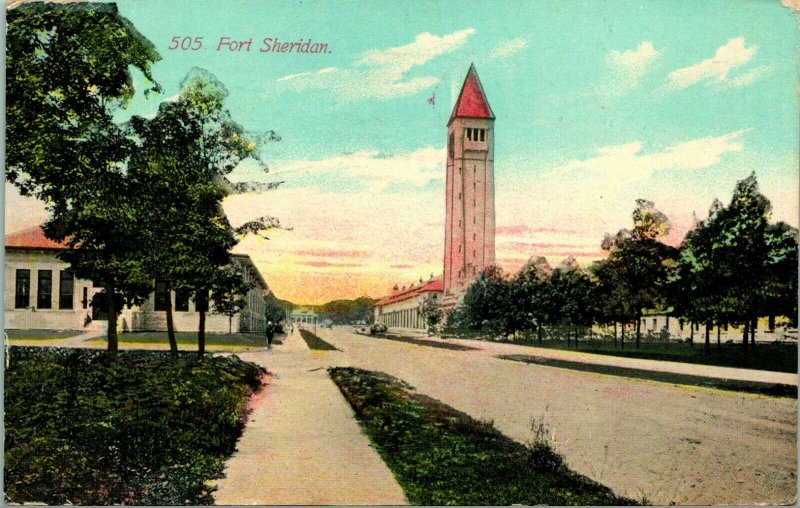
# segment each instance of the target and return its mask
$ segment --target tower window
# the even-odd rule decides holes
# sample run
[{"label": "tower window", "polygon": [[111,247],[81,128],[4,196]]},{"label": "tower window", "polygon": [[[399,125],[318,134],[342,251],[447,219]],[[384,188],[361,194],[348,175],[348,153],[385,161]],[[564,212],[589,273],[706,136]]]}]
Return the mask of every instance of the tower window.
[{"label": "tower window", "polygon": [[449,135],[448,149],[449,157],[452,159],[454,156],[454,134],[451,132]]},{"label": "tower window", "polygon": [[458,194],[458,198],[460,201],[461,197],[461,192],[459,192]]},{"label": "tower window", "polygon": [[472,128],[468,128],[466,129],[467,135],[467,139],[471,141],[472,141]]},{"label": "tower window", "polygon": [[480,129],[479,132],[480,136],[480,140],[481,142],[485,141],[485,129]]}]

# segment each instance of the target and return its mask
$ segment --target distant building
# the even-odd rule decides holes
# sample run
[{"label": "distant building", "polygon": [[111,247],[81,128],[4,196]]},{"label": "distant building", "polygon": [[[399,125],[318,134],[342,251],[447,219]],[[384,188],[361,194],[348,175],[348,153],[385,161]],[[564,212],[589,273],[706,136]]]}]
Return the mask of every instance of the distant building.
[{"label": "distant building", "polygon": [[375,322],[384,324],[391,328],[396,328],[414,331],[427,331],[427,326],[419,311],[420,305],[429,295],[441,302],[443,291],[442,279],[433,279],[426,283],[422,283],[418,286],[412,286],[407,289],[398,290],[390,295],[375,302],[374,307]]},{"label": "distant building", "polygon": [[317,321],[317,317],[316,313],[312,310],[305,308],[299,308],[292,310],[290,315],[292,323],[305,324],[315,324]]},{"label": "distant building", "polygon": [[[102,286],[91,281],[77,278],[56,255],[67,247],[47,239],[39,227],[5,236],[5,266],[4,325],[5,329],[43,329],[80,330],[101,328],[107,320],[105,305],[106,295]],[[168,299],[172,302],[175,327],[177,331],[197,331],[199,316],[188,294],[177,291],[166,292],[163,283],[156,281],[155,290],[142,305],[123,309],[118,321],[119,331],[166,331],[166,308]],[[265,326],[265,299],[269,292],[269,287],[248,255],[232,254],[231,261],[241,266],[246,279],[253,287],[247,295],[247,306],[231,319],[231,329],[234,333],[263,331]],[[228,316],[208,311],[205,331],[227,333],[229,328]]]}]

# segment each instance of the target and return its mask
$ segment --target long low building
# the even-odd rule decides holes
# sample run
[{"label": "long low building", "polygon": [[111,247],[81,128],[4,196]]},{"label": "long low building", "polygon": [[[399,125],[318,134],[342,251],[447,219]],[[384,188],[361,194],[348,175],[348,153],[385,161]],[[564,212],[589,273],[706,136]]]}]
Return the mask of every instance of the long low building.
[{"label": "long low building", "polygon": [[384,324],[390,329],[398,329],[406,331],[427,331],[427,326],[419,311],[422,303],[430,294],[440,303],[443,291],[443,284],[441,279],[433,279],[428,282],[395,291],[391,294],[375,302],[374,307],[375,322]]},{"label": "long low building", "polygon": [[[57,258],[57,254],[68,247],[46,238],[39,227],[8,235],[5,239],[5,268],[4,329],[17,329],[86,330],[99,328],[107,319],[105,301],[106,294],[101,284],[75,277],[66,263]],[[119,331],[166,331],[166,311],[168,298],[172,304],[175,327],[178,331],[197,331],[199,315],[189,295],[180,291],[170,291],[168,295],[162,282],[156,281],[155,290],[142,305],[123,309],[118,321]],[[207,312],[206,327],[207,332],[228,333],[229,327],[233,333],[246,332],[262,332],[265,327],[265,300],[270,288],[248,255],[232,254],[231,259],[240,266],[252,289],[248,293],[244,309],[230,319],[226,314]]]}]

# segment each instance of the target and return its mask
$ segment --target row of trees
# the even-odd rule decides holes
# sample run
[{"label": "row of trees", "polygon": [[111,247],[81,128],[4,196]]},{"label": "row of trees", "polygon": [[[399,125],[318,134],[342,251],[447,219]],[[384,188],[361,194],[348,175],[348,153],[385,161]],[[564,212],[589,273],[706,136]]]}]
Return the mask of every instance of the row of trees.
[{"label": "row of trees", "polygon": [[[65,242],[69,248],[60,256],[78,276],[104,284],[109,322],[108,350],[117,351],[117,319],[123,305],[140,304],[153,289],[154,280],[164,281],[167,290],[189,291],[199,312],[198,351],[203,355],[205,318],[210,294],[219,311],[235,313],[249,287],[228,254],[239,236],[280,226],[274,218],[261,217],[234,229],[223,212],[222,201],[229,193],[253,188],[229,183],[226,176],[246,157],[258,162],[260,141],[279,139],[272,132],[261,138],[247,134],[224,107],[228,91],[211,73],[195,68],[181,84],[177,98],[162,102],[154,118],[135,116],[125,123],[115,119],[134,97],[133,68],[150,84],[145,93],[161,92],[150,71],[160,57],[152,44],[118,13],[115,4],[36,4],[21,5],[8,13],[7,54],[7,178],[24,194],[43,200],[50,215],[42,230],[49,239]],[[170,351],[177,352],[171,302],[166,309]]]},{"label": "row of trees", "polygon": [[787,316],[796,324],[798,293],[798,230],[784,223],[770,223],[771,204],[759,191],[756,176],[752,175],[738,182],[728,207],[715,200],[705,221],[698,221],[678,249],[662,242],[670,228],[668,218],[649,201],[638,200],[633,215],[633,228],[620,230],[615,236],[606,235],[601,246],[609,255],[584,269],[571,257],[552,270],[544,258],[531,258],[514,277],[507,277],[499,267],[490,267],[478,276],[466,292],[462,306],[448,317],[448,329],[464,328],[507,336],[520,332],[534,333],[541,339],[544,327],[557,327],[573,331],[577,340],[579,329],[590,329],[594,324],[614,326],[616,342],[617,323],[622,324],[622,343],[624,348],[626,323],[634,323],[637,348],[641,337],[640,323],[644,311],[663,312],[689,322],[706,324],[706,350],[710,347],[709,330],[714,326],[743,326],[743,345],[753,345],[758,316]]}]

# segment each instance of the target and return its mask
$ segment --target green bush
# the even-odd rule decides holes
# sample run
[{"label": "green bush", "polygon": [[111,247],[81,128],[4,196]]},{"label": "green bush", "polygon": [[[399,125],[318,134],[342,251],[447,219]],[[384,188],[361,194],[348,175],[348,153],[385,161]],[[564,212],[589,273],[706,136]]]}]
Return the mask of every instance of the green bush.
[{"label": "green bush", "polygon": [[263,368],[234,356],[197,358],[193,352],[173,358],[167,352],[127,351],[111,356],[102,351],[80,349],[11,347],[11,365],[5,372],[5,482],[7,502],[44,502],[48,504],[212,504],[211,489],[205,482],[221,475],[224,459],[233,452],[246,418],[246,400],[259,386]]}]

